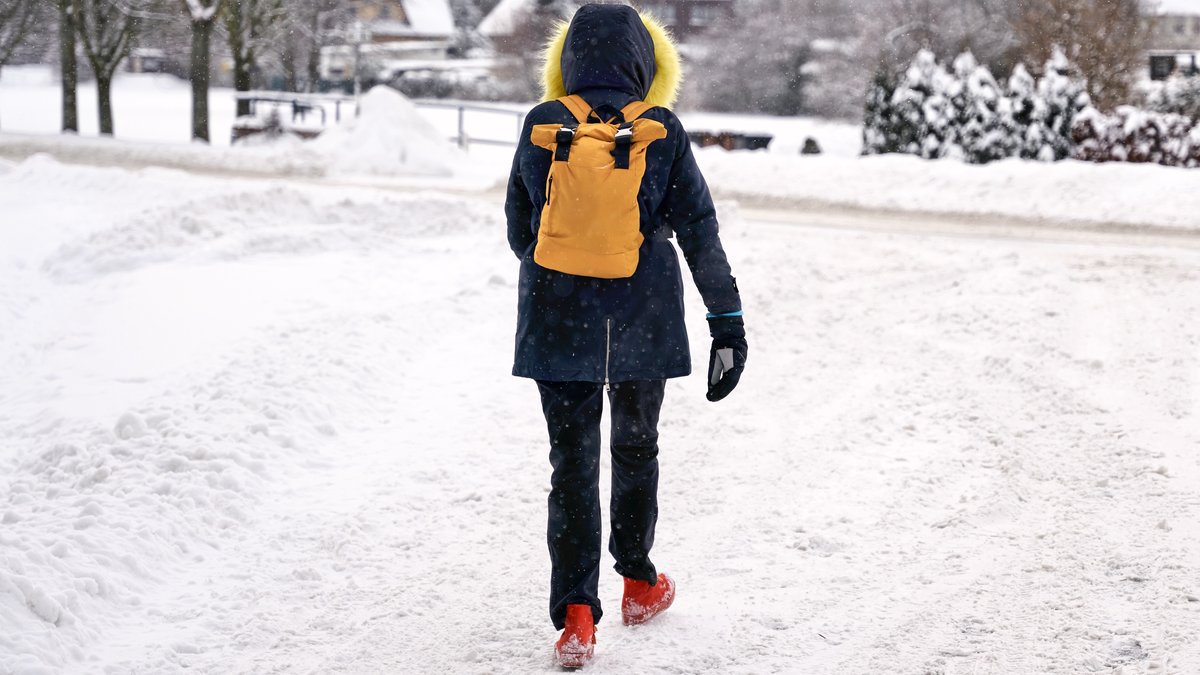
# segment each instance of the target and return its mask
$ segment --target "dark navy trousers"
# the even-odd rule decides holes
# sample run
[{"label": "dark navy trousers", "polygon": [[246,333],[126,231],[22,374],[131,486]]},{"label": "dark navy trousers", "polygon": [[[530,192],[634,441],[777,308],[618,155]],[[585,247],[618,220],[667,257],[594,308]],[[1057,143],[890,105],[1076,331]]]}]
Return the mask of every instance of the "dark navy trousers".
[{"label": "dark navy trousers", "polygon": [[[600,425],[605,387],[599,383],[538,381],[550,441],[551,485],[548,507],[548,545],[552,563],[550,616],[557,629],[563,629],[568,604],[589,604],[598,623],[603,613],[598,595],[602,522],[599,489],[601,445]],[[611,408],[611,456],[612,478],[609,550],[616,561],[615,570],[625,577],[655,582],[658,574],[649,558],[657,519],[658,456],[657,427],[665,390],[665,380],[614,383],[608,395]]]}]

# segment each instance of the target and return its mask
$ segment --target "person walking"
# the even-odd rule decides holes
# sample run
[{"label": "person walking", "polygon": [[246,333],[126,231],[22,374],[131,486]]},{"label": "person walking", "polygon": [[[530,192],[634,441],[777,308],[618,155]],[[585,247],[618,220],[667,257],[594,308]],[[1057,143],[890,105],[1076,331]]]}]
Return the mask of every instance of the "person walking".
[{"label": "person walking", "polygon": [[684,318],[683,283],[674,237],[705,303],[711,338],[707,400],[720,401],[737,386],[746,362],[747,347],[739,292],[720,240],[714,203],[693,155],[686,131],[671,110],[681,79],[679,55],[667,31],[653,19],[623,5],[586,4],[557,31],[546,50],[545,101],[529,111],[516,152],[506,198],[508,241],[520,264],[518,315],[513,375],[537,382],[549,435],[551,471],[547,539],[552,564],[549,617],[561,634],[555,645],[556,658],[563,667],[582,667],[594,656],[595,626],[604,613],[598,595],[602,524],[599,494],[600,422],[606,389],[611,411],[612,478],[609,549],[624,580],[622,619],[626,625],[645,623],[667,609],[675,599],[675,583],[650,561],[658,512],[658,422],[667,380],[691,374],[691,358]]}]

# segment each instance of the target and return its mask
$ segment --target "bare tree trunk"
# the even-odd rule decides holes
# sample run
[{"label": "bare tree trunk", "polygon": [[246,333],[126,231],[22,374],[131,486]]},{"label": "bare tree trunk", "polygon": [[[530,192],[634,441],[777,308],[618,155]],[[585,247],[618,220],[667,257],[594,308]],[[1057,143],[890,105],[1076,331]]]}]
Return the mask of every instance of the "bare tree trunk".
[{"label": "bare tree trunk", "polygon": [[78,111],[77,96],[78,68],[76,56],[76,25],[73,0],[58,0],[61,80],[62,98],[62,131],[67,132],[78,133]]},{"label": "bare tree trunk", "polygon": [[210,142],[208,101],[210,66],[210,47],[214,21],[210,19],[193,22],[190,78],[192,87],[192,139]]},{"label": "bare tree trunk", "polygon": [[[251,67],[251,62],[246,59],[237,57],[235,52],[234,63],[234,83],[236,92],[248,92],[252,90],[253,86]],[[236,113],[238,117],[250,115],[251,111],[250,100],[237,99],[237,108]]]},{"label": "bare tree trunk", "polygon": [[101,135],[114,136],[114,119],[112,106],[111,88],[113,73],[97,72],[96,75],[98,102],[99,130]]},{"label": "bare tree trunk", "polygon": [[[224,20],[230,52],[232,56],[235,91],[243,93],[251,90],[250,70],[253,63],[252,24],[257,6],[245,0],[233,0],[226,9]],[[249,116],[251,111],[250,101],[238,98],[236,104],[236,117]]]},{"label": "bare tree trunk", "polygon": [[[256,77],[259,64],[259,54],[269,49],[272,38],[278,35],[278,25],[286,16],[282,0],[231,0],[225,7],[223,18],[229,48],[233,61],[235,91],[242,93],[248,92],[260,85]],[[250,101],[239,99],[237,105],[237,116],[249,115],[251,111]]]},{"label": "bare tree trunk", "polygon": [[320,14],[317,10],[312,13],[312,20],[310,28],[312,37],[309,50],[307,62],[307,92],[313,92],[317,90],[320,77],[321,42],[317,37],[320,33]]},{"label": "bare tree trunk", "polygon": [[298,56],[294,37],[289,36],[284,39],[281,60],[285,77],[285,86],[287,90],[294,92],[299,90],[297,63]]}]

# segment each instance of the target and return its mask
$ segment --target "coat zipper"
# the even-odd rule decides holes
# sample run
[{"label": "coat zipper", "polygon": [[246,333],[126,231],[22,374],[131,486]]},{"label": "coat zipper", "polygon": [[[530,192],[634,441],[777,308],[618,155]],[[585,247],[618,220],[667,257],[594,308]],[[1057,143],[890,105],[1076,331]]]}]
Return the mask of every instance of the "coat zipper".
[{"label": "coat zipper", "polygon": [[549,206],[551,202],[553,182],[553,176],[549,176],[548,180],[545,205]]},{"label": "coat zipper", "polygon": [[609,370],[611,351],[611,338],[612,318],[606,318],[606,345],[605,368],[605,378],[604,382],[606,390],[611,393],[611,387],[609,375]]}]

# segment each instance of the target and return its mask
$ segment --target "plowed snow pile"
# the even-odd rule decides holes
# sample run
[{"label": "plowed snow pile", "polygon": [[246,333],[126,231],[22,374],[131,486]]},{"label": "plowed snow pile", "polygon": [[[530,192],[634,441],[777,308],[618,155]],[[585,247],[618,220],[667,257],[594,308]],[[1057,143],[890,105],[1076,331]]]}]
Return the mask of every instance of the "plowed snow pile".
[{"label": "plowed snow pile", "polygon": [[378,85],[362,97],[359,116],[327,131],[310,144],[326,156],[332,171],[345,174],[425,174],[449,176],[466,164],[466,156],[444,138],[406,97],[390,88]]}]

